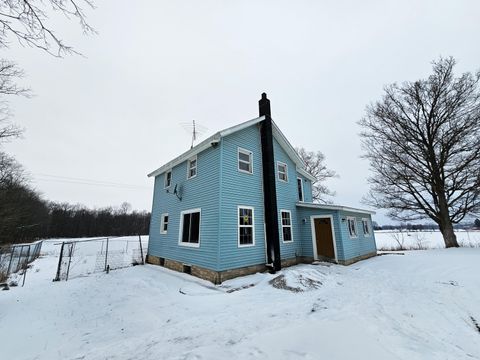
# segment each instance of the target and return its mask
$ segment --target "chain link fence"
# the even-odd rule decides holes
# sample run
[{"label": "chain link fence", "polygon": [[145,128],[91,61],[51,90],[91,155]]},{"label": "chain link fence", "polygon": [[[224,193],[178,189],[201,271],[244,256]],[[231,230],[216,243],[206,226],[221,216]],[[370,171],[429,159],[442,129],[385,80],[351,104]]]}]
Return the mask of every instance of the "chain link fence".
[{"label": "chain link fence", "polygon": [[137,239],[130,237],[99,238],[93,239],[65,241],[55,244],[61,247],[59,257],[56,275],[54,281],[66,280],[79,277],[88,276],[91,274],[105,271],[107,273],[111,270],[144,264],[147,245],[147,240],[143,240],[139,235]]},{"label": "chain link fence", "polygon": [[7,280],[8,276],[21,270],[23,270],[25,275],[29,263],[33,262],[40,254],[43,241],[38,241],[33,243],[27,244],[9,245],[0,247],[0,282]]}]

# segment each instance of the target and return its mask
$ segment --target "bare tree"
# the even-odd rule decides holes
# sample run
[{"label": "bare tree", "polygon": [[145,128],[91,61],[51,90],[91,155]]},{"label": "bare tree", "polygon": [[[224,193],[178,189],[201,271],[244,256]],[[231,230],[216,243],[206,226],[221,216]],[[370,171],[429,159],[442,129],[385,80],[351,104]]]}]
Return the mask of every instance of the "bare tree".
[{"label": "bare tree", "polygon": [[454,78],[453,69],[456,61],[451,57],[433,62],[433,73],[426,79],[387,86],[383,98],[379,101],[367,107],[367,114],[359,123],[363,129],[361,134],[365,157],[369,160],[373,176],[369,179],[371,190],[366,202],[371,205],[388,210],[391,217],[398,220],[416,220],[429,217],[438,225],[444,239],[446,247],[459,247],[452,225],[461,221],[467,214],[476,212],[480,205],[480,72],[473,74],[468,72]]},{"label": "bare tree", "polygon": [[16,38],[21,44],[26,45],[44,50],[52,55],[60,57],[66,54],[75,52],[73,48],[65,44],[48,23],[49,15],[60,13],[64,15],[68,18],[76,18],[79,22],[85,34],[93,33],[96,31],[88,24],[83,7],[86,6],[93,9],[93,0],[7,0],[0,2],[0,47],[9,47],[9,36]]},{"label": "bare tree", "polygon": [[[17,39],[21,44],[41,49],[54,56],[59,57],[72,53],[78,53],[70,46],[65,44],[48,23],[49,14],[61,13],[68,18],[76,18],[79,22],[81,27],[86,35],[96,31],[87,23],[83,5],[93,8],[93,0],[7,0],[0,2],[0,49],[8,48],[10,44],[10,38]],[[8,104],[5,100],[5,95],[20,95],[29,96],[30,92],[28,88],[17,85],[17,80],[23,76],[23,71],[17,67],[15,62],[0,58],[0,141],[20,135],[21,129],[8,121],[10,114]]]},{"label": "bare tree", "polygon": [[338,177],[335,171],[328,169],[325,163],[325,157],[323,153],[319,151],[315,152],[311,151],[307,151],[303,148],[296,148],[297,153],[304,162],[306,166],[306,171],[316,178],[316,181],[312,183],[312,197],[314,202],[319,202],[326,203],[330,202],[327,196],[333,196],[336,194],[328,189],[324,182],[331,178]]}]

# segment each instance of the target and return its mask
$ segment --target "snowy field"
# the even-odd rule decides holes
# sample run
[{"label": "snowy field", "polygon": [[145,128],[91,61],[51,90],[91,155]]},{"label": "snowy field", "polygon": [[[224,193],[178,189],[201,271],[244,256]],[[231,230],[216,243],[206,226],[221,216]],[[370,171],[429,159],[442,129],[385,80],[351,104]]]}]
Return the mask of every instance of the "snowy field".
[{"label": "snowy field", "polygon": [[[384,231],[375,231],[375,237],[378,250],[393,250],[412,249],[437,249],[444,248],[445,246],[441,233],[438,231],[393,231],[388,230]],[[473,230],[467,231],[461,230],[455,232],[460,246],[469,247],[480,247],[480,230]]]},{"label": "snowy field", "polygon": [[65,282],[52,282],[56,268],[58,247],[48,240],[43,247],[44,256],[35,261],[28,273],[25,286],[0,292],[0,359],[123,359],[209,359],[440,359],[480,359],[480,331],[474,323],[480,321],[480,248],[440,249],[379,256],[347,267],[329,264],[301,265],[285,269],[275,275],[259,274],[231,280],[220,286],[153,265],[138,266],[76,278]]}]

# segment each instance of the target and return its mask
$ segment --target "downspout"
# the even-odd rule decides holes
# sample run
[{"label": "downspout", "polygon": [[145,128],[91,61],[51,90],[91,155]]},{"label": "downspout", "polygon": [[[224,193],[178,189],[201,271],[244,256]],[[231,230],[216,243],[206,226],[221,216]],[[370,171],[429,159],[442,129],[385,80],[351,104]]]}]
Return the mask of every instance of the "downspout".
[{"label": "downspout", "polygon": [[273,138],[272,119],[271,117],[270,102],[264,92],[260,101],[259,99],[259,116],[265,116],[265,120],[260,123],[261,142],[262,154],[263,186],[264,198],[265,225],[267,244],[267,256],[268,262],[267,266],[271,266],[273,272],[281,270],[281,263],[279,235],[279,226],[276,186]]}]

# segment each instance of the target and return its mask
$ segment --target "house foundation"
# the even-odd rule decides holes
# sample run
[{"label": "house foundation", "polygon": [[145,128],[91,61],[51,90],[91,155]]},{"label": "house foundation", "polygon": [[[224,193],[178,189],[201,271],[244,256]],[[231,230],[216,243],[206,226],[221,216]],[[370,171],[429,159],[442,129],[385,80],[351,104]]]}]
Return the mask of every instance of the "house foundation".
[{"label": "house foundation", "polygon": [[[147,255],[146,262],[150,264],[162,266],[179,272],[187,273],[202,279],[207,280],[215,284],[220,284],[225,281],[238,277],[254,274],[260,272],[265,272],[269,270],[266,265],[263,264],[221,271],[216,271],[198,266],[187,264],[177,261],[163,258],[152,255]],[[282,268],[300,264],[308,264],[314,261],[313,257],[294,257],[296,258],[283,259],[281,263]],[[343,265],[347,265],[376,256],[376,252],[350,259],[347,261],[338,261],[339,264]]]}]

